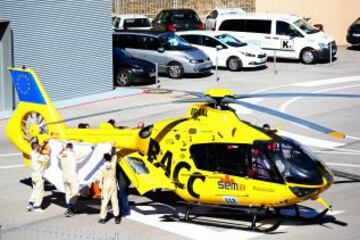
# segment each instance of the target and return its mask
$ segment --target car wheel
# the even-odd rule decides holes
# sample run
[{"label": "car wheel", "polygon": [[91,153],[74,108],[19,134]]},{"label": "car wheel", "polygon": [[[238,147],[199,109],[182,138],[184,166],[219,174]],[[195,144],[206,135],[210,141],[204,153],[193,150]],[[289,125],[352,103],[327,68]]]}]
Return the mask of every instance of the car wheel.
[{"label": "car wheel", "polygon": [[231,71],[240,71],[242,67],[242,63],[240,59],[237,57],[230,57],[227,61],[227,68]]},{"label": "car wheel", "polygon": [[118,86],[126,86],[130,85],[131,79],[131,73],[127,70],[122,69],[117,72],[116,78],[116,82]]},{"label": "car wheel", "polygon": [[300,58],[303,63],[306,64],[312,64],[316,62],[317,58],[317,56],[315,50],[314,50],[310,48],[302,50]]},{"label": "car wheel", "polygon": [[177,79],[182,78],[182,77],[184,73],[184,69],[182,65],[180,63],[176,62],[173,62],[168,65],[168,74],[170,78],[174,78]]}]

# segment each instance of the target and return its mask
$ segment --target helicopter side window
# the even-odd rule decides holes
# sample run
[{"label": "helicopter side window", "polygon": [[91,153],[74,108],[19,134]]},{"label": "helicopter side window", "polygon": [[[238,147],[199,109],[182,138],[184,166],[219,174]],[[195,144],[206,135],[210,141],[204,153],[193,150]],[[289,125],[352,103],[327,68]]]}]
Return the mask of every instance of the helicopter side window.
[{"label": "helicopter side window", "polygon": [[[249,162],[249,166],[247,174],[250,178],[266,181],[273,182],[279,182],[280,180],[275,169],[270,160],[268,155],[266,154],[267,152],[262,149],[256,148],[258,147],[253,147],[251,150],[251,161]],[[275,147],[270,145],[268,147],[270,148]]]},{"label": "helicopter side window", "polygon": [[246,176],[247,170],[247,159],[249,155],[250,149],[250,145],[244,144],[230,144],[222,143],[220,144],[198,144],[191,146],[190,151],[193,160],[197,168],[203,170],[215,172],[237,176]]}]

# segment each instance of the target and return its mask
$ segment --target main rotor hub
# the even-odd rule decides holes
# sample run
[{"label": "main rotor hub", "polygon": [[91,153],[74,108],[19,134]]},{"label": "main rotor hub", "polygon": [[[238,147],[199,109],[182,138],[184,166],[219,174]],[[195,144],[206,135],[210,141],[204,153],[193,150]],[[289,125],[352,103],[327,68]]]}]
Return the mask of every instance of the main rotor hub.
[{"label": "main rotor hub", "polygon": [[223,88],[214,88],[209,90],[205,93],[205,97],[206,96],[214,98],[219,98],[230,97],[234,97],[234,93],[231,91],[227,89]]}]

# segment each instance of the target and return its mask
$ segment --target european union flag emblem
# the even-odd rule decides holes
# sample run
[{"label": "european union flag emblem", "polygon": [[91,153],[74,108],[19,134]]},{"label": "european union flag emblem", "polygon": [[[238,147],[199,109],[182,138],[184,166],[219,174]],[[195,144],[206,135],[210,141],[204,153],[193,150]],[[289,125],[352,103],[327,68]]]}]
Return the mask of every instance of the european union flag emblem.
[{"label": "european union flag emblem", "polygon": [[46,104],[45,100],[41,92],[39,87],[36,82],[33,75],[30,72],[17,70],[10,70],[12,78],[13,84],[15,87],[20,101],[38,104]]}]

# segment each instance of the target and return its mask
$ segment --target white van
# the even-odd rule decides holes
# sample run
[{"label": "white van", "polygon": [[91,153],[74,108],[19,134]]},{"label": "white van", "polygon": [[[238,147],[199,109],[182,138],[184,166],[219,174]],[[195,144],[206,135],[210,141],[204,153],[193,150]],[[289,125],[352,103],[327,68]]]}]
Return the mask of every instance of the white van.
[{"label": "white van", "polygon": [[208,30],[214,30],[216,25],[216,21],[218,17],[225,15],[240,14],[242,14],[247,13],[241,8],[215,8],[215,9],[211,11],[209,15],[206,17],[205,28]]},{"label": "white van", "polygon": [[264,49],[269,57],[273,57],[276,51],[276,56],[282,58],[295,59],[299,59],[306,64],[311,64],[316,62],[321,59],[329,59],[330,55],[335,56],[337,49],[334,38],[311,25],[302,18],[298,16],[286,14],[244,14],[240,15],[226,15],[222,16],[217,19],[216,31],[225,31],[241,40],[258,42],[262,49]]}]

